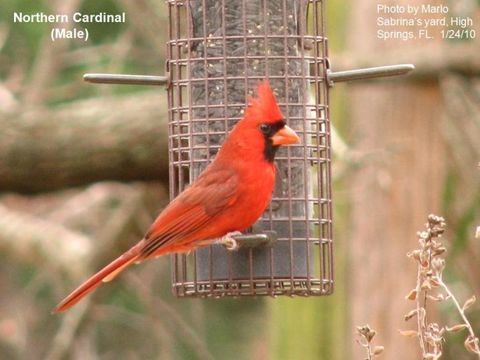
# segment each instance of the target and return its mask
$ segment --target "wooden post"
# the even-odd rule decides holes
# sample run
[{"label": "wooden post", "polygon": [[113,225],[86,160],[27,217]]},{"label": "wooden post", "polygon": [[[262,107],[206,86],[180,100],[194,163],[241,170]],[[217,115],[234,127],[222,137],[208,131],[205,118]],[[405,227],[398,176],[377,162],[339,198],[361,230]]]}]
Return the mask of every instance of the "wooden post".
[{"label": "wooden post", "polygon": [[[401,337],[399,329],[411,328],[414,324],[404,323],[403,316],[414,306],[404,298],[416,281],[416,267],[405,255],[417,245],[416,232],[422,228],[428,214],[440,210],[445,157],[443,140],[440,131],[443,104],[437,82],[412,82],[385,80],[374,83],[352,85],[350,92],[352,135],[355,150],[362,155],[362,165],[353,177],[351,183],[352,205],[352,225],[350,237],[344,240],[349,242],[351,250],[350,270],[351,276],[350,292],[352,321],[351,328],[368,323],[378,331],[376,342],[385,346],[385,358],[415,359],[420,356],[416,339]],[[413,40],[395,40],[383,41],[377,39],[377,0],[360,0],[352,2],[349,51],[362,56],[369,56],[381,63],[383,55],[394,48],[437,47],[437,41]],[[352,358],[362,358],[362,350],[351,342],[354,349]],[[413,1],[419,5],[425,1]]]}]

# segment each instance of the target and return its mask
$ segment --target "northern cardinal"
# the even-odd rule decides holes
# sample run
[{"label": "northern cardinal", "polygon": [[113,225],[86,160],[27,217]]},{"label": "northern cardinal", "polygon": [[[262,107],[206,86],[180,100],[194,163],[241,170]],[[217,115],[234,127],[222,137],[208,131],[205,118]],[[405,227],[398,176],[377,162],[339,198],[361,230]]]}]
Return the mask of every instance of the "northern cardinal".
[{"label": "northern cardinal", "polygon": [[224,142],[214,160],[199,176],[193,184],[178,195],[159,215],[153,223],[143,239],[126,252],[88,279],[63,300],[53,311],[62,312],[68,309],[104,282],[108,282],[132,263],[137,263],[171,253],[188,252],[200,246],[205,246],[217,242],[231,243],[230,234],[247,229],[261,216],[270,202],[275,180],[274,156],[280,145],[297,143],[300,137],[286,124],[271,88],[266,80],[258,84],[257,98],[249,98],[249,105],[246,109],[244,118],[238,122]]}]

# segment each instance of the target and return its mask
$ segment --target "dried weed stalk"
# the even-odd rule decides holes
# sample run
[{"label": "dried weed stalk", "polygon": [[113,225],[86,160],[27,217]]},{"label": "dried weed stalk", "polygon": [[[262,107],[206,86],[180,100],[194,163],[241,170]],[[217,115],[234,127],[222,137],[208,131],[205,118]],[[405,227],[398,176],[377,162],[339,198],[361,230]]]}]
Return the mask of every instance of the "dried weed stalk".
[{"label": "dried weed stalk", "polygon": [[[461,306],[459,302],[443,280],[443,271],[445,267],[445,259],[446,249],[440,240],[446,226],[445,220],[441,217],[429,214],[425,230],[418,233],[420,247],[407,255],[416,262],[418,267],[416,287],[405,298],[416,302],[416,308],[404,316],[406,321],[416,317],[417,321],[417,330],[411,330],[401,331],[401,335],[418,337],[423,359],[428,360],[440,359],[442,352],[442,347],[445,332],[456,332],[464,330],[469,331],[464,344],[466,349],[480,358],[479,340],[476,336],[470,323],[466,316],[465,312],[476,300],[474,295]],[[428,321],[427,310],[428,301],[438,302],[451,300],[459,312],[462,322],[452,326],[441,326],[436,323]]]},{"label": "dried weed stalk", "polygon": [[356,331],[357,329],[357,334],[361,339],[356,339],[357,343],[364,348],[367,354],[366,360],[371,360],[380,355],[384,350],[384,346],[376,346],[372,349],[372,341],[376,334],[375,330],[370,328],[369,324],[362,326],[357,326]]}]

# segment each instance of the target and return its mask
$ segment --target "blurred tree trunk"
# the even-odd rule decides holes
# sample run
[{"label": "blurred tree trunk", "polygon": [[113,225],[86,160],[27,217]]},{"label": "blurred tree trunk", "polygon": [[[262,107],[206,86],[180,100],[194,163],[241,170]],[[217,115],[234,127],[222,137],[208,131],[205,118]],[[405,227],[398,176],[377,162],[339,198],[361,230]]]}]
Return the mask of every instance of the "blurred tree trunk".
[{"label": "blurred tree trunk", "polygon": [[[351,87],[351,106],[352,136],[355,147],[365,158],[363,165],[352,179],[351,188],[353,198],[352,217],[352,231],[349,241],[351,248],[351,266],[352,332],[356,325],[369,324],[378,331],[376,342],[385,346],[385,357],[391,359],[414,359],[420,357],[417,339],[400,337],[398,329],[415,328],[415,323],[404,323],[403,316],[415,305],[404,297],[416,283],[416,265],[406,257],[406,253],[417,246],[416,232],[422,228],[428,214],[440,211],[445,157],[443,140],[440,133],[440,123],[443,106],[437,80],[422,83],[385,80],[380,82],[357,85]],[[352,2],[352,15],[349,50],[361,56],[369,57],[381,66],[384,54],[395,48],[407,49],[412,47],[435,48],[439,46],[435,40],[427,41],[377,40],[376,35],[377,0],[360,0]],[[363,349],[355,345],[353,358],[361,358]],[[419,0],[415,4],[426,3]]]},{"label": "blurred tree trunk", "polygon": [[50,110],[27,111],[0,115],[0,190],[29,193],[47,191],[104,180],[130,181],[135,180],[164,180],[168,178],[167,134],[165,101],[158,92],[153,92],[114,98],[104,98],[79,101]]}]

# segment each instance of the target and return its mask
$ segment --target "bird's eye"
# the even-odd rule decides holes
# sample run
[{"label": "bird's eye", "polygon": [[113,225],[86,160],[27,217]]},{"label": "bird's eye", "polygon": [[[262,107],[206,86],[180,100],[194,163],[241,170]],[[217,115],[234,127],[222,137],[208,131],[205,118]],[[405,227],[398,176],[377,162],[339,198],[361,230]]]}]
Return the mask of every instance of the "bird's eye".
[{"label": "bird's eye", "polygon": [[271,130],[271,125],[267,124],[261,124],[259,127],[263,134],[269,134]]}]

